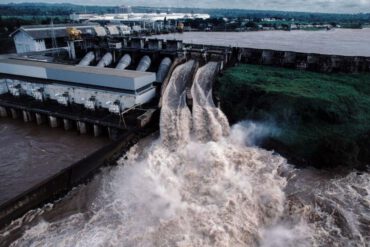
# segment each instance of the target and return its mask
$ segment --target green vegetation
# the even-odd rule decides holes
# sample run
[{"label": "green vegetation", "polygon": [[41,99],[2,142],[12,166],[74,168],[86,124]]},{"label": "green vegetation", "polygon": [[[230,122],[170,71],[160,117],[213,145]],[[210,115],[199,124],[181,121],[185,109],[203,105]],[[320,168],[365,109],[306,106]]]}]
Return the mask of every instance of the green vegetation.
[{"label": "green vegetation", "polygon": [[294,163],[314,165],[320,167],[331,167],[340,165],[360,167],[370,163],[370,74],[327,74],[255,65],[243,65],[226,70],[224,76],[220,78],[219,90],[222,107],[232,122],[236,122],[247,118],[257,120],[272,121],[282,130],[279,136],[272,137],[264,143],[265,147],[274,149],[286,156]]}]

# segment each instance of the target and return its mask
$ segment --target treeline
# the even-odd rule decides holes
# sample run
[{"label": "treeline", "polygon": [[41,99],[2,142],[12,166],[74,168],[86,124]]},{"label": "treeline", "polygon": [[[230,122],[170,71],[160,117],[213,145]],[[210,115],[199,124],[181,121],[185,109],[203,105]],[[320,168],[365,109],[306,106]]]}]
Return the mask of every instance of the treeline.
[{"label": "treeline", "polygon": [[318,22],[314,22],[294,20],[281,20],[274,18],[273,20],[265,21],[259,18],[248,19],[240,17],[236,18],[232,18],[228,19],[219,17],[213,17],[206,20],[200,19],[190,19],[184,21],[185,31],[248,31],[271,30],[284,30],[288,31],[293,30],[318,30],[336,28],[344,28],[359,29],[363,28],[364,24],[358,21],[349,22],[337,21],[339,22],[334,21],[326,22],[322,21]]},{"label": "treeline", "polygon": [[207,12],[211,15],[215,17],[241,17],[251,19],[273,18],[278,19],[293,19],[298,21],[317,22],[370,22],[370,13],[362,14],[364,13],[356,14],[342,14],[320,13],[298,12],[272,11],[246,10],[222,9],[212,9]]},{"label": "treeline", "polygon": [[[207,13],[214,17],[241,17],[251,19],[273,18],[282,19],[294,19],[298,21],[319,22],[357,22],[366,23],[370,22],[370,13],[350,14],[313,13],[305,12],[268,11],[258,10],[228,9],[212,9],[190,8],[170,8],[171,12],[186,12]],[[20,3],[18,4],[12,3],[10,4],[0,4],[0,15],[5,16],[67,16],[72,13],[95,13],[99,14],[110,13],[115,13],[115,6],[86,6],[63,3],[59,4],[33,3]],[[163,11],[167,11],[169,8],[160,8],[135,6],[131,8],[135,12],[153,12],[158,10]]]}]

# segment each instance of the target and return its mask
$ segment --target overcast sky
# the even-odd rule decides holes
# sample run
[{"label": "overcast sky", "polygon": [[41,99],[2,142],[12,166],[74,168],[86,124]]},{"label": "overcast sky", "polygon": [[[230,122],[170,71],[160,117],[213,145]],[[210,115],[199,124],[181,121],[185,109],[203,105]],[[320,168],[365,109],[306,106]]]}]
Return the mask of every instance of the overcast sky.
[{"label": "overcast sky", "polygon": [[188,7],[211,8],[239,8],[248,9],[271,10],[301,11],[310,12],[332,12],[349,13],[370,12],[370,0],[133,0],[129,1],[125,0],[13,0],[9,1],[5,0],[0,0],[0,3],[18,2],[39,2],[60,3],[62,2],[78,4],[99,5],[119,5],[124,4],[134,6],[170,7]]}]

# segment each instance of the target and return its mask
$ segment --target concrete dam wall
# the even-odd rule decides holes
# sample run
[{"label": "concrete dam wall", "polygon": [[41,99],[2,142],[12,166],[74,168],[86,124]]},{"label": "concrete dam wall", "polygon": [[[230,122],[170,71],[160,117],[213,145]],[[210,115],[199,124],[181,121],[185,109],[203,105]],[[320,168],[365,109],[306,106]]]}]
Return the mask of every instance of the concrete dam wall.
[{"label": "concrete dam wall", "polygon": [[231,52],[229,61],[232,62],[267,65],[278,66],[320,72],[342,72],[349,73],[370,72],[370,57],[360,56],[350,56],[334,55],[310,53],[264,49],[247,48],[235,47],[217,46],[193,44],[185,44],[184,47],[192,47],[192,49],[212,50],[228,50],[230,54]]},{"label": "concrete dam wall", "polygon": [[318,54],[302,53],[287,51],[280,51],[259,49],[243,48],[237,48],[237,52],[240,62],[251,63],[256,64],[271,65],[294,68],[320,72],[344,72],[348,73],[369,72],[370,70],[370,57],[346,56],[330,55]]}]

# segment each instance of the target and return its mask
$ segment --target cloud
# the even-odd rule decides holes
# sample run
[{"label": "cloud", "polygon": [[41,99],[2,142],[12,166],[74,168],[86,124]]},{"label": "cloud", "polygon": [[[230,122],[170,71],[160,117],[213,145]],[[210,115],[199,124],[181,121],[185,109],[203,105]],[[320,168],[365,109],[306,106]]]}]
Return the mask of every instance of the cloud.
[{"label": "cloud", "polygon": [[[78,4],[101,5],[118,5],[125,4],[133,6],[169,7],[188,7],[211,8],[225,8],[248,9],[271,10],[295,11],[314,12],[349,13],[370,12],[370,0],[227,0],[229,1],[221,0],[187,0],[186,2],[182,0],[108,0],[104,1],[98,0],[63,0],[63,2]],[[4,1],[7,2],[41,2],[60,3],[60,0],[15,0],[11,1]]]}]

